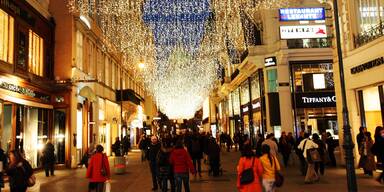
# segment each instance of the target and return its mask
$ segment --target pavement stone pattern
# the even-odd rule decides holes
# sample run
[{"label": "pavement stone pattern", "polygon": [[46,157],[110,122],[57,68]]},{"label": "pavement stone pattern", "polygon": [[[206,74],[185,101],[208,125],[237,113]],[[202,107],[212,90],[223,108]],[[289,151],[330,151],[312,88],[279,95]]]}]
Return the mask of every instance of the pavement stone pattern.
[{"label": "pavement stone pattern", "polygon": [[[293,153],[293,158],[290,165],[287,169],[283,169],[282,172],[285,177],[285,182],[283,187],[276,190],[278,192],[309,192],[313,191],[320,192],[342,192],[347,191],[346,174],[345,169],[341,167],[335,168],[327,168],[319,183],[313,184],[304,184],[304,177],[299,174],[297,167],[298,161]],[[223,176],[215,178],[208,176],[207,166],[203,164],[203,174],[202,178],[190,176],[191,182],[191,192],[197,192],[201,191],[208,192],[233,192],[237,191],[236,184],[236,176],[237,178],[236,167],[240,154],[237,152],[222,152],[222,167],[224,171]],[[129,161],[126,174],[120,175],[113,174],[111,179],[112,192],[150,192],[152,187],[150,171],[147,162],[141,162],[140,158],[141,156],[140,152],[130,152],[128,157]],[[43,172],[36,173],[37,178],[40,183],[40,192],[87,192],[88,182],[85,176],[85,168],[75,169],[59,170],[55,171],[55,176],[46,178]],[[361,170],[356,170],[358,181],[359,192],[384,192],[384,185],[378,183],[372,178],[365,177]],[[113,165],[113,158],[110,158],[111,165]],[[8,188],[2,191],[9,191]],[[113,167],[111,169],[113,173]]]}]

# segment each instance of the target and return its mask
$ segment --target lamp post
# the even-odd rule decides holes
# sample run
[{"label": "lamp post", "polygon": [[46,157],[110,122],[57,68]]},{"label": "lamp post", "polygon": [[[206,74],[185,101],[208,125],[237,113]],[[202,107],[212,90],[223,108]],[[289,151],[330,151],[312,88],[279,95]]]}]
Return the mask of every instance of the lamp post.
[{"label": "lamp post", "polygon": [[[349,118],[348,114],[349,114],[347,105],[346,96],[345,80],[344,73],[343,57],[342,53],[340,36],[340,26],[338,16],[339,15],[338,10],[338,4],[337,0],[332,0],[333,6],[333,14],[335,25],[336,44],[339,70],[340,81],[341,89],[342,109],[343,123],[343,137],[344,135],[343,147],[345,152],[346,168],[347,176],[348,192],[357,192],[357,187],[355,171],[354,162],[353,150],[354,146],[351,133],[351,127],[349,123]],[[320,2],[325,2],[325,0],[320,0]]]}]

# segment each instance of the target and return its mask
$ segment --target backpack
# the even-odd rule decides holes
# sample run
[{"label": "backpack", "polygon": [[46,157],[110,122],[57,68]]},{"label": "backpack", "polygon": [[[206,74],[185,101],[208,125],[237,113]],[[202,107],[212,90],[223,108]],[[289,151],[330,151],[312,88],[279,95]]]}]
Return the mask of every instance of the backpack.
[{"label": "backpack", "polygon": [[201,151],[200,148],[200,142],[197,140],[192,140],[191,150],[193,153],[197,153]]}]

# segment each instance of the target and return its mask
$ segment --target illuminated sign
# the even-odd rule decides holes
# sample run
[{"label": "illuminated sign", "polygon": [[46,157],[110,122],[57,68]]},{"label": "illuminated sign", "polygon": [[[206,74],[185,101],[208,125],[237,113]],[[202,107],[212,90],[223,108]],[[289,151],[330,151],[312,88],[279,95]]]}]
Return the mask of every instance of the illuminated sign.
[{"label": "illuminated sign", "polygon": [[336,99],[335,92],[312,92],[310,93],[296,93],[295,95],[296,101],[295,103],[297,108],[312,108],[331,107],[336,107]]},{"label": "illuminated sign", "polygon": [[279,13],[280,21],[289,21],[308,20],[325,20],[325,9],[321,7],[317,8],[285,8],[279,9]]},{"label": "illuminated sign", "polygon": [[300,25],[296,26],[280,26],[280,33],[281,39],[299,39],[318,38],[326,38],[327,36],[327,29],[326,25]]},{"label": "illuminated sign", "polygon": [[276,65],[276,57],[267,57],[269,58],[265,58],[265,67],[274,66]]}]

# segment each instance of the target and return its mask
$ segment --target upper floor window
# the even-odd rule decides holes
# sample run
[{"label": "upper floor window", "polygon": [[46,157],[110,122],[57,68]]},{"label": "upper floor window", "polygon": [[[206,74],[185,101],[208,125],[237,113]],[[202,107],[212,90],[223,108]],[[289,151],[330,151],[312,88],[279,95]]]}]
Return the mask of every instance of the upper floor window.
[{"label": "upper floor window", "polygon": [[5,12],[0,9],[0,60],[13,64],[14,46],[14,19]]},{"label": "upper floor window", "polygon": [[384,18],[384,7],[383,9],[384,4],[384,0],[358,0],[358,6],[357,4],[358,9],[359,21],[359,28],[360,32],[368,31],[369,30],[382,22]]},{"label": "upper floor window", "polygon": [[28,67],[29,72],[39,76],[43,76],[44,74],[44,42],[43,38],[42,38],[31,30],[29,30],[29,38]]},{"label": "upper floor window", "polygon": [[81,70],[83,70],[83,35],[80,31],[76,31],[76,67],[80,69]]}]

